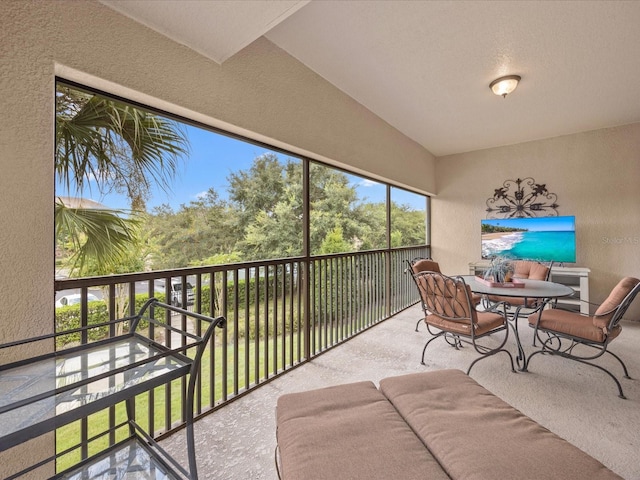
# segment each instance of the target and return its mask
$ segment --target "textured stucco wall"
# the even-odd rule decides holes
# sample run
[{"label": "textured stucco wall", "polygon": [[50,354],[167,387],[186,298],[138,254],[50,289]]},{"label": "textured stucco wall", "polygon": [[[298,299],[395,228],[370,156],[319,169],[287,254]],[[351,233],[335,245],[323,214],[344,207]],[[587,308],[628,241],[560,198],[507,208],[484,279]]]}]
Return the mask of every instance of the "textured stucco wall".
[{"label": "textured stucco wall", "polygon": [[[640,190],[637,183],[640,178],[640,123],[620,127],[587,132],[509,146],[438,158],[436,170],[438,196],[432,202],[432,230],[433,256],[439,260],[445,272],[468,272],[468,262],[480,260],[480,220],[486,217],[486,200],[508,179],[532,177],[539,183],[546,184],[548,191],[558,194],[559,215],[576,215],[577,233],[577,265],[590,268],[590,301],[601,302],[622,276],[640,276]],[[640,301],[636,300],[626,315],[629,320],[640,320]]]},{"label": "textured stucco wall", "polygon": [[[54,300],[53,200],[54,196],[54,83],[56,75],[242,134],[251,132],[253,138],[328,162],[426,192],[433,192],[435,164],[433,156],[265,39],[260,39],[221,66],[94,1],[2,0],[0,8],[0,179],[2,228],[0,232],[0,290],[3,300],[0,304],[0,342],[51,332],[53,328]],[[51,453],[53,443],[45,438],[43,448],[25,448],[0,457],[0,478],[4,478],[13,465],[34,460],[33,452]]]}]

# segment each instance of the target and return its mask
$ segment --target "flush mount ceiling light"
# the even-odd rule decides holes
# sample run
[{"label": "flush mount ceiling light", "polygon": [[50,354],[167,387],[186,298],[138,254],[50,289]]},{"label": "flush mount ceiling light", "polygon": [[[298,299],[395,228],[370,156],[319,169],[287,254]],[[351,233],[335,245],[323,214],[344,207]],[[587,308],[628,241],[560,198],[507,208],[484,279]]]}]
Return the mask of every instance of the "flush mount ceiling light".
[{"label": "flush mount ceiling light", "polygon": [[489,86],[493,93],[497,95],[505,97],[516,89],[521,77],[517,75],[507,75],[499,78],[493,81]]}]

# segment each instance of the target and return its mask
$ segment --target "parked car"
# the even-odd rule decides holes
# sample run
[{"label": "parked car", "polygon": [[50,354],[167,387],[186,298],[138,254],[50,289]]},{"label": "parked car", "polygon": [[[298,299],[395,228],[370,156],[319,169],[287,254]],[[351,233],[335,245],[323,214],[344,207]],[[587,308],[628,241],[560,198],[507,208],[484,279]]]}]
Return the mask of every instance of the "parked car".
[{"label": "parked car", "polygon": [[[79,304],[81,301],[81,296],[78,292],[74,294],[71,294],[60,297],[55,303],[55,308],[59,308],[72,305]],[[98,301],[100,300],[96,295],[89,293],[87,295],[87,302]]]},{"label": "parked car", "polygon": [[[182,280],[179,278],[172,278],[171,281],[170,304],[182,308],[183,308],[182,301],[183,301],[182,288]],[[188,282],[186,282],[186,306],[190,306],[194,305],[195,301],[195,297],[192,285]]]}]

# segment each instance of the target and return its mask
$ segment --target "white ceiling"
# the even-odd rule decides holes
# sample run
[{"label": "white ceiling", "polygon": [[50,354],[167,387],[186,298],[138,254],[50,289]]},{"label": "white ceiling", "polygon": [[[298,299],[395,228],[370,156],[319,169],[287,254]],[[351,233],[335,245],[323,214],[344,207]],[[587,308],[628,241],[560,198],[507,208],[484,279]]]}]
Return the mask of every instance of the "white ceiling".
[{"label": "white ceiling", "polygon": [[308,3],[310,0],[128,0],[99,0],[104,4],[125,15],[196,51],[220,64],[264,34],[280,22]]},{"label": "white ceiling", "polygon": [[[206,0],[101,0],[103,3],[220,63],[263,35],[436,156],[451,154],[631,123],[640,121],[640,1],[465,1],[273,0],[240,1]],[[523,76],[519,88],[505,99],[493,95],[488,86],[493,79],[510,73]]]}]

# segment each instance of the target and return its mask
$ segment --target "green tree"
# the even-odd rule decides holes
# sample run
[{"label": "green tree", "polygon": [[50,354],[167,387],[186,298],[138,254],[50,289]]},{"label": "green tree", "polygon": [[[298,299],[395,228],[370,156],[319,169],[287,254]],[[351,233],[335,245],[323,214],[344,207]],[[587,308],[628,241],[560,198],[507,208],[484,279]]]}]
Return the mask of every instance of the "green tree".
[{"label": "green tree", "polygon": [[[147,229],[151,231],[154,244],[153,268],[168,268],[298,256],[302,254],[303,206],[302,163],[291,159],[280,160],[275,154],[266,154],[256,158],[250,168],[230,174],[228,178],[229,199],[223,201],[212,188],[205,196],[174,211],[167,206],[155,209]],[[310,167],[310,233],[312,254],[335,253],[386,247],[386,207],[384,202],[375,203],[363,202],[347,176],[339,170],[312,163]],[[392,246],[423,244],[425,234],[423,212],[392,204]]]},{"label": "green tree", "polygon": [[167,204],[154,209],[146,227],[151,233],[153,246],[152,263],[154,269],[166,269],[183,267],[189,265],[201,264],[206,258],[235,258],[239,256],[235,250],[237,241],[242,236],[237,224],[235,212],[226,201],[221,200],[212,187],[204,196],[181,207],[175,213]]},{"label": "green tree", "polygon": [[[424,244],[426,233],[424,211],[414,210],[409,205],[399,205],[392,201],[391,206],[391,248]],[[384,202],[377,203],[365,203],[358,206],[359,212],[358,217],[362,223],[362,249],[383,248],[386,244],[386,206]]]},{"label": "green tree", "polygon": [[274,209],[280,200],[285,189],[285,179],[283,175],[283,165],[275,154],[267,153],[254,159],[253,163],[249,170],[231,173],[228,178],[230,200],[237,208],[236,213],[240,229],[245,230],[254,220],[258,214],[263,213],[269,216],[274,214]]},{"label": "green tree", "polygon": [[338,226],[335,229],[328,233],[322,243],[319,254],[328,254],[339,253],[344,252],[348,250],[350,246],[348,242],[346,242],[343,236],[342,228]]},{"label": "green tree", "polygon": [[363,233],[363,226],[366,222],[358,208],[359,199],[355,187],[351,186],[346,175],[335,169],[317,164],[311,164],[310,175],[310,238],[312,253],[317,254],[321,252],[323,242],[329,233],[339,228],[349,246],[345,251],[355,251],[360,250]]},{"label": "green tree", "polygon": [[[421,210],[413,210],[409,205],[399,205],[392,201],[391,208],[392,247],[408,246],[415,245],[421,245],[425,243],[426,235],[425,212]],[[394,231],[398,233],[394,241]]]},{"label": "green tree", "polygon": [[[245,227],[242,237],[238,244],[238,248],[243,254],[244,260],[253,260],[273,258],[284,258],[302,254],[302,217],[303,213],[302,198],[302,169],[299,162],[288,160],[283,163],[278,162],[280,178],[275,175],[276,163],[271,164],[271,183],[262,183],[262,188],[269,189],[276,184],[281,192],[279,198],[275,199],[270,198],[266,195],[258,193],[254,198],[261,198],[268,200],[262,208],[259,203],[252,202],[253,217],[251,222]],[[248,211],[245,203],[237,200],[243,197],[235,193],[245,191],[255,182],[249,181],[245,183],[236,182],[232,188],[232,198],[236,198],[235,206],[241,211]]]},{"label": "green tree", "polygon": [[376,203],[363,203],[357,206],[358,214],[361,224],[361,250],[367,250],[386,247],[386,206],[384,202]]}]

